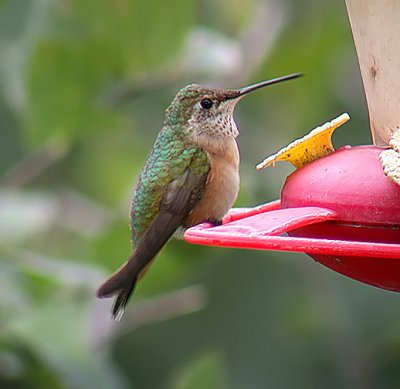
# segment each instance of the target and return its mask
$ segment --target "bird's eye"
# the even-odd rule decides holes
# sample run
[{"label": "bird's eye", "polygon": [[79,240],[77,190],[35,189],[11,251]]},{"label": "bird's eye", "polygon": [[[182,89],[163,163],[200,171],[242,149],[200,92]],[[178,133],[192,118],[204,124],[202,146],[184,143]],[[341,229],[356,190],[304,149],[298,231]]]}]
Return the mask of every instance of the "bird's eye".
[{"label": "bird's eye", "polygon": [[206,99],[201,100],[200,104],[203,109],[207,109],[207,110],[211,108],[213,105],[214,104],[212,100],[208,98],[204,98]]}]

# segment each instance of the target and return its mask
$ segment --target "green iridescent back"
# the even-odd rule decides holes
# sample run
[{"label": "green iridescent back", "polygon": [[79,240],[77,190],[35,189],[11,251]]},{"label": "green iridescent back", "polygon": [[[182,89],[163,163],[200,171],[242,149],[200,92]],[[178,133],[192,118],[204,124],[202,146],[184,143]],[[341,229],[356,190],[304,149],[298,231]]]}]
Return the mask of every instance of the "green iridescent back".
[{"label": "green iridescent back", "polygon": [[130,216],[130,222],[132,237],[132,244],[135,247],[159,210],[163,193],[171,181],[179,177],[189,168],[196,175],[202,175],[208,172],[210,167],[206,152],[201,149],[190,145],[187,135],[172,126],[165,126],[160,132],[156,139],[151,152],[139,177],[137,185],[134,192]]}]

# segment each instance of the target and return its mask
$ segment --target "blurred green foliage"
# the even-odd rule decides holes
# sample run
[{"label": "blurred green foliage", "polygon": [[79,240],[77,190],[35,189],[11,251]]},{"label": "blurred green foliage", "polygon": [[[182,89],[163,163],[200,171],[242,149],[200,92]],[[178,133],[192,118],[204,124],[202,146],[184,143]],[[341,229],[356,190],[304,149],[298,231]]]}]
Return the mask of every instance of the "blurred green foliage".
[{"label": "blurred green foliage", "polygon": [[370,143],[363,93],[344,5],[340,1],[174,0],[95,0],[4,0],[0,4],[0,248],[0,387],[9,388],[267,388],[383,388],[398,387],[400,354],[398,295],[350,281],[313,263],[305,255],[205,248],[174,241],[167,247],[140,284],[123,321],[117,325],[109,320],[110,301],[95,301],[94,290],[129,254],[128,210],[134,181],[163,119],[163,111],[179,88],[190,82],[236,87],[291,72],[305,72],[305,78],[255,93],[239,105],[236,117],[241,129],[242,187],[237,206],[251,206],[275,199],[289,169],[286,165],[256,173],[254,166],[259,160],[316,126],[347,110],[352,117],[351,123],[340,129],[334,139],[336,145]]}]

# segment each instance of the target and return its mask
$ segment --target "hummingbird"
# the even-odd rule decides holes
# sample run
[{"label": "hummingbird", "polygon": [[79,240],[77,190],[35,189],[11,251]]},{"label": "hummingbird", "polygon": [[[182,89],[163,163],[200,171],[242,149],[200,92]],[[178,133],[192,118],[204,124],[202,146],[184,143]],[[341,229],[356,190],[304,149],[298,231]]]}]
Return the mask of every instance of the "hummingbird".
[{"label": "hummingbird", "polygon": [[261,82],[238,89],[223,89],[193,84],[185,86],[178,92],[165,112],[165,123],[156,138],[152,149],[139,176],[133,196],[130,214],[130,225],[133,250],[125,264],[100,286],[96,293],[98,298],[106,298],[116,296],[112,310],[112,317],[118,321],[122,316],[137,282],[144,274],[159,252],[177,230],[184,230],[199,223],[210,222],[218,225],[236,200],[239,189],[239,152],[236,138],[240,134],[233,115],[236,104],[247,94],[260,88],[299,77],[301,73],[296,73]]}]

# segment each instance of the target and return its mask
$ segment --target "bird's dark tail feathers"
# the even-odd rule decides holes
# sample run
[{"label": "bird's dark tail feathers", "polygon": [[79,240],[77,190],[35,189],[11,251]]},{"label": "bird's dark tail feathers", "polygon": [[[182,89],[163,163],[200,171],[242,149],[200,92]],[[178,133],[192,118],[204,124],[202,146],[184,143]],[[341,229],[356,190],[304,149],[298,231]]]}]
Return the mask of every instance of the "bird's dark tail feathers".
[{"label": "bird's dark tail feathers", "polygon": [[129,299],[133,292],[137,281],[146,270],[157,254],[170,238],[181,223],[182,219],[181,215],[161,210],[155,218],[126,263],[122,267],[100,286],[96,293],[97,297],[102,298],[110,297],[117,295],[112,311],[112,315],[115,320],[119,320],[122,316],[124,312]]},{"label": "bird's dark tail feathers", "polygon": [[125,311],[126,307],[133,292],[134,291],[137,279],[134,279],[126,288],[121,290],[117,296],[114,303],[112,310],[112,316],[116,321],[120,321],[120,320],[122,316]]},{"label": "bird's dark tail feathers", "polygon": [[136,266],[137,262],[135,259],[135,251],[127,262],[122,267],[100,286],[95,295],[100,298],[108,298],[117,295],[112,309],[112,317],[119,322],[123,314],[131,296],[134,291],[141,269]]}]

